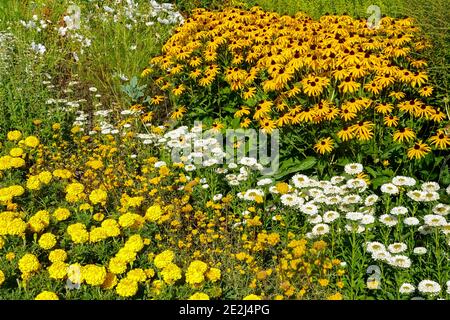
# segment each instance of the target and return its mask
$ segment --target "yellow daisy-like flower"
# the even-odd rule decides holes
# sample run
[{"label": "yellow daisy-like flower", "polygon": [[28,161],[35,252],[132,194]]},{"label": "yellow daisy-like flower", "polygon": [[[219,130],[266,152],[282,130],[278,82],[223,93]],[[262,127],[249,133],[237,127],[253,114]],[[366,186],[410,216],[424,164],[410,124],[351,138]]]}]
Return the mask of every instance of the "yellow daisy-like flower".
[{"label": "yellow daisy-like flower", "polygon": [[318,153],[323,154],[332,152],[332,151],[334,147],[334,141],[330,137],[319,140],[316,144],[315,143],[314,150]]}]

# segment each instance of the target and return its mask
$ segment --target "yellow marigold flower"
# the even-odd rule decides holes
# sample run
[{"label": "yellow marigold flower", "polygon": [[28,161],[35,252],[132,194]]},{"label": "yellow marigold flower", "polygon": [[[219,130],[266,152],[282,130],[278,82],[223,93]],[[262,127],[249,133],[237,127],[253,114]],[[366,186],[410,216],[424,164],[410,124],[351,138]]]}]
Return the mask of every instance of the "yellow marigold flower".
[{"label": "yellow marigold flower", "polygon": [[198,292],[194,294],[189,297],[188,300],[210,300],[209,296],[207,294],[199,292]]},{"label": "yellow marigold flower", "polygon": [[243,300],[261,300],[263,299],[259,296],[254,294],[250,294],[243,298]]},{"label": "yellow marigold flower", "polygon": [[67,231],[69,235],[74,243],[84,243],[88,241],[89,239],[89,234],[86,230],[86,226],[84,224],[80,223],[75,223],[77,224],[72,224],[67,227]]},{"label": "yellow marigold flower", "polygon": [[170,263],[165,266],[161,272],[164,282],[170,285],[174,284],[177,280],[181,279],[182,275],[182,271],[181,270],[178,266],[173,263]]},{"label": "yellow marigold flower", "polygon": [[137,282],[145,282],[147,278],[147,275],[143,269],[137,268],[138,269],[133,269],[128,272],[126,277],[133,280]]},{"label": "yellow marigold flower", "polygon": [[321,240],[314,242],[313,245],[313,249],[318,250],[322,250],[326,248],[327,247],[327,243],[325,241]]},{"label": "yellow marigold flower", "polygon": [[41,183],[38,176],[30,176],[27,181],[26,187],[30,190],[39,190],[41,186]]},{"label": "yellow marigold flower", "polygon": [[24,274],[35,272],[39,270],[40,266],[39,260],[37,258],[34,254],[26,253],[19,261],[19,270]]},{"label": "yellow marigold flower", "polygon": [[327,279],[319,279],[318,282],[320,285],[320,286],[324,287],[328,286],[329,282],[329,280]]},{"label": "yellow marigold flower", "polygon": [[158,221],[162,215],[163,214],[161,209],[159,205],[153,205],[147,209],[145,216],[145,219],[149,221],[154,222]]},{"label": "yellow marigold flower", "polygon": [[23,155],[23,149],[19,147],[11,149],[9,153],[11,155],[9,156],[15,157],[19,157]]},{"label": "yellow marigold flower", "polygon": [[24,143],[27,147],[34,148],[38,146],[40,142],[38,138],[34,136],[30,136],[26,138],[25,137]]},{"label": "yellow marigold flower", "polygon": [[49,273],[50,278],[60,280],[65,278],[68,272],[69,265],[66,263],[62,261],[56,261],[47,268],[47,270]]},{"label": "yellow marigold flower", "polygon": [[62,221],[67,220],[70,216],[71,215],[69,210],[65,208],[57,208],[53,213],[53,217],[58,221]]},{"label": "yellow marigold flower", "polygon": [[65,250],[61,249],[54,249],[56,250],[52,250],[49,254],[49,261],[50,261],[54,263],[58,261],[63,262],[67,259],[67,254]]},{"label": "yellow marigold flower", "polygon": [[145,269],[145,272],[147,276],[149,279],[154,277],[155,275],[155,270],[151,268],[147,268],[149,269]]},{"label": "yellow marigold flower", "polygon": [[88,264],[90,265],[83,266],[81,269],[82,277],[85,281],[88,284],[94,286],[99,286],[103,284],[106,278],[106,271],[105,267],[92,264]]},{"label": "yellow marigold flower", "polygon": [[204,274],[208,268],[207,264],[199,260],[194,260],[196,261],[191,262],[186,272],[186,282],[189,284],[193,285],[197,285],[203,282],[205,278],[204,279]]},{"label": "yellow marigold flower", "polygon": [[94,204],[102,203],[103,205],[105,204],[107,199],[107,192],[101,189],[96,189],[92,191],[89,196],[90,201]]},{"label": "yellow marigold flower", "polygon": [[161,269],[168,265],[170,262],[171,264],[175,256],[174,252],[170,250],[166,250],[161,253],[155,256],[153,263],[159,269]]},{"label": "yellow marigold flower", "polygon": [[46,250],[48,250],[52,248],[56,245],[56,238],[54,234],[50,233],[43,233],[39,239],[38,243],[40,247]]},{"label": "yellow marigold flower", "polygon": [[102,227],[106,232],[109,238],[110,237],[115,237],[119,235],[120,233],[120,229],[118,223],[113,219],[107,219],[103,221],[101,225]]},{"label": "yellow marigold flower", "polygon": [[[56,177],[63,179],[69,179],[72,175],[72,174],[69,170],[63,169],[65,170],[57,169],[53,171],[53,176]],[[67,193],[67,188],[66,191]]]},{"label": "yellow marigold flower", "polygon": [[221,272],[220,269],[216,268],[210,268],[206,274],[207,277],[210,281],[215,282],[219,280],[221,276]]},{"label": "yellow marigold flower", "polygon": [[48,171],[42,171],[38,176],[39,181],[44,184],[49,184],[52,178],[52,173]]},{"label": "yellow marigold flower", "polygon": [[121,259],[117,257],[114,257],[110,259],[108,267],[109,271],[114,274],[121,274],[125,272],[127,268],[126,262]]},{"label": "yellow marigold flower", "polygon": [[0,286],[4,283],[5,279],[5,275],[4,275],[3,271],[0,270]]},{"label": "yellow marigold flower", "polygon": [[131,279],[127,278],[122,278],[117,285],[116,290],[117,294],[123,297],[129,297],[133,296],[137,293],[138,289],[138,283],[135,281]]},{"label": "yellow marigold flower", "polygon": [[59,300],[58,296],[53,292],[49,291],[43,291],[35,297],[35,300]]},{"label": "yellow marigold flower", "polygon": [[93,169],[99,169],[103,167],[103,162],[99,160],[91,160],[86,163],[87,166]]},{"label": "yellow marigold flower", "polygon": [[336,293],[332,295],[328,296],[327,300],[341,300],[343,299],[342,295],[338,292],[339,293]]},{"label": "yellow marigold flower", "polygon": [[11,261],[15,259],[15,255],[16,256],[14,252],[8,252],[5,256],[6,259],[11,262]]},{"label": "yellow marigold flower", "polygon": [[40,232],[48,226],[50,222],[50,214],[45,210],[41,210],[31,217],[30,218],[28,222],[29,227],[32,231],[37,233]]},{"label": "yellow marigold flower", "polygon": [[125,249],[127,249],[131,250],[135,252],[138,252],[143,249],[144,245],[144,242],[142,238],[139,234],[136,234],[129,237],[124,246]]},{"label": "yellow marigold flower", "polygon": [[8,132],[7,137],[8,140],[11,141],[15,141],[19,140],[22,136],[22,133],[20,132],[21,131],[16,130]]}]

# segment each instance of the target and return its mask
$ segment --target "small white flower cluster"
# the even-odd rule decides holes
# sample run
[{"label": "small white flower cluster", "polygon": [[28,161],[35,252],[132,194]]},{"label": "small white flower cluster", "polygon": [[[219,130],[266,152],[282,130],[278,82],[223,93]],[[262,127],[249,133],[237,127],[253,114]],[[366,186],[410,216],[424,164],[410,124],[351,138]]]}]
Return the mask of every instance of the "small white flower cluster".
[{"label": "small white flower cluster", "polygon": [[170,3],[159,3],[153,0],[149,1],[148,6],[144,6],[132,0],[118,0],[111,6],[104,5],[101,9],[100,18],[104,22],[109,21],[115,23],[120,21],[124,22],[127,28],[130,29],[137,25],[143,24],[148,27],[153,25],[157,22],[166,25],[175,25],[184,23],[184,17],[177,11],[175,9],[174,5]]},{"label": "small white flower cluster", "polygon": [[225,156],[222,145],[219,140],[215,137],[207,135],[203,135],[203,131],[201,126],[195,126],[190,129],[186,126],[182,126],[174,130],[168,131],[156,142],[161,146],[171,151],[172,155],[172,162],[184,164],[185,170],[189,172],[201,167],[211,167],[218,164],[222,164]]},{"label": "small white flower cluster", "polygon": [[4,75],[6,75],[13,62],[13,58],[12,58],[15,45],[15,36],[11,33],[3,31],[0,31],[0,78]]},{"label": "small white flower cluster", "polygon": [[374,241],[366,244],[366,250],[372,255],[372,259],[376,261],[381,261],[386,263],[394,267],[408,269],[406,268],[410,268],[412,263],[410,258],[408,256],[400,254],[407,250],[407,245],[404,243],[395,243],[391,244],[386,248],[384,244]]},{"label": "small white flower cluster", "polygon": [[27,29],[32,30],[36,30],[34,31],[40,32],[44,30],[48,27],[48,24],[51,24],[51,21],[47,20],[39,19],[40,18],[36,15],[33,15],[31,19],[27,21],[21,20],[19,21],[21,25]]},{"label": "small white flower cluster", "polygon": [[[415,293],[417,289],[421,294],[428,296],[435,296],[440,294],[442,290],[441,286],[438,282],[428,279],[424,279],[418,283],[417,288],[412,284],[406,282],[401,285],[399,289],[399,293],[409,295]],[[450,295],[450,281],[446,281],[446,293]],[[414,300],[419,300],[424,298],[419,297],[415,297]]]}]

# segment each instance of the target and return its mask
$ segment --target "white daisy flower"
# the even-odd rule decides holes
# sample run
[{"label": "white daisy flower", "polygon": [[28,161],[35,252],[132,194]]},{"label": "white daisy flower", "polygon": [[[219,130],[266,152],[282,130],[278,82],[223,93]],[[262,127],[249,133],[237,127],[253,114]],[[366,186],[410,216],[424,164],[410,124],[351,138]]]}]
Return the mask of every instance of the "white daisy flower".
[{"label": "white daisy flower", "polygon": [[339,213],[336,211],[328,211],[324,213],[322,218],[325,223],[331,223],[340,217]]},{"label": "white daisy flower", "polygon": [[427,253],[427,249],[424,247],[416,247],[413,249],[413,253],[417,255],[423,255]]},{"label": "white daisy flower", "polygon": [[307,191],[307,193],[308,195],[314,198],[318,197],[322,195],[323,195],[323,191],[317,188],[312,188]]},{"label": "white daisy flower", "polygon": [[315,203],[322,204],[327,203],[328,198],[324,195],[320,195],[316,197],[315,197],[312,202]]},{"label": "white daisy flower", "polygon": [[412,190],[407,192],[407,196],[413,200],[419,202],[423,201],[424,197],[424,192],[420,190]]},{"label": "white daisy flower", "polygon": [[309,187],[310,185],[311,180],[305,175],[301,174],[297,174],[292,177],[292,182],[294,183],[295,187],[300,189],[303,188]]},{"label": "white daisy flower", "polygon": [[395,216],[387,214],[384,214],[379,217],[379,221],[383,224],[387,226],[392,227],[398,224],[398,220]]},{"label": "white daisy flower", "polygon": [[450,184],[446,189],[446,192],[449,196],[450,194]]},{"label": "white daisy flower", "polygon": [[248,189],[244,194],[244,199],[250,201],[254,201],[258,196],[260,197],[264,197],[264,193],[262,190],[258,189]]},{"label": "white daisy flower", "polygon": [[430,280],[426,279],[428,280],[422,280],[418,285],[418,291],[424,294],[430,294],[432,295],[439,294],[441,290],[441,288],[440,284],[434,281]]},{"label": "white daisy flower", "polygon": [[264,178],[266,179],[262,179],[257,182],[258,187],[259,186],[263,186],[271,184],[273,181],[273,180],[269,178]]},{"label": "white daisy flower", "polygon": [[404,243],[398,242],[400,243],[394,243],[388,246],[388,251],[392,253],[395,254],[401,253],[407,250],[407,245]]},{"label": "white daisy flower", "polygon": [[363,218],[363,214],[360,212],[348,212],[346,215],[346,219],[349,220],[354,221],[358,221],[362,219]]},{"label": "white daisy flower", "polygon": [[221,194],[217,194],[213,196],[213,201],[220,201],[223,197],[223,195]]},{"label": "white daisy flower", "polygon": [[392,183],[397,186],[413,186],[416,184],[416,180],[414,178],[403,176],[397,176],[392,179]]},{"label": "white daisy flower", "polygon": [[434,213],[438,215],[445,216],[449,214],[450,212],[450,205],[447,205],[445,204],[440,203],[435,206],[434,206],[432,210],[433,212]]},{"label": "white daisy flower", "polygon": [[312,234],[315,236],[325,235],[325,234],[329,233],[330,228],[329,227],[327,224],[319,223],[314,226],[312,230]]},{"label": "white daisy flower", "polygon": [[391,254],[387,251],[383,250],[385,251],[379,251],[372,253],[372,259],[374,259],[376,261],[381,261],[388,262],[391,257]]},{"label": "white daisy flower", "polygon": [[285,194],[281,196],[281,203],[286,206],[291,207],[299,206],[299,205],[303,204],[304,200],[296,195],[294,194]]},{"label": "white daisy flower", "polygon": [[358,225],[355,224],[351,225],[345,225],[345,227],[346,231],[350,232],[354,232],[358,234],[363,233],[366,229],[363,225],[357,224]]},{"label": "white daisy flower", "polygon": [[428,192],[438,191],[440,188],[439,184],[435,182],[426,182],[421,185],[421,189],[424,191],[430,191]]},{"label": "white daisy flower", "polygon": [[322,223],[323,221],[322,217],[320,215],[317,215],[309,217],[308,222],[315,225],[316,224]]},{"label": "white daisy flower", "polygon": [[228,163],[228,168],[231,169],[236,169],[238,167],[236,163],[230,163],[229,165]]},{"label": "white daisy flower", "polygon": [[257,159],[248,157],[242,157],[239,162],[240,164],[251,167],[252,166],[256,165],[257,163]]},{"label": "white daisy flower", "polygon": [[411,266],[411,261],[409,257],[402,255],[394,255],[396,256],[391,256],[391,257],[388,262],[391,265],[396,267],[405,268],[410,268]]},{"label": "white daisy flower", "polygon": [[398,216],[399,215],[404,215],[408,213],[408,209],[406,207],[402,206],[399,206],[392,208],[390,211],[391,214],[394,215]]},{"label": "white daisy flower", "polygon": [[379,197],[377,195],[373,194],[372,194],[368,196],[367,196],[364,202],[364,205],[367,206],[371,206],[373,205],[378,201]]},{"label": "white daisy flower", "polygon": [[345,182],[345,177],[341,176],[333,176],[330,181],[333,185],[336,185],[342,183],[344,180]]},{"label": "white daisy flower", "polygon": [[371,242],[368,242],[366,245],[366,251],[370,253],[374,253],[384,251],[386,251],[385,245],[379,242],[375,241]]},{"label": "white daisy flower", "polygon": [[408,283],[404,283],[400,286],[399,291],[399,293],[404,294],[410,294],[414,292],[415,291],[415,287],[412,284]]},{"label": "white daisy flower", "polygon": [[389,194],[394,195],[399,193],[399,190],[397,186],[391,183],[386,183],[381,186],[381,192]]},{"label": "white daisy flower", "polygon": [[446,293],[449,294],[450,294],[450,280],[446,282],[447,290],[446,288]]},{"label": "white daisy flower", "polygon": [[436,201],[439,200],[440,197],[438,193],[434,191],[424,191],[423,196],[423,201],[426,202]]},{"label": "white daisy flower", "polygon": [[303,212],[304,214],[311,215],[316,215],[318,212],[318,207],[315,205],[310,203],[306,203],[302,205],[301,204],[300,211]]},{"label": "white daisy flower", "polygon": [[342,192],[341,188],[331,185],[333,186],[329,186],[323,189],[324,194],[333,194],[338,195],[336,194],[341,194]]},{"label": "white daisy flower", "polygon": [[350,194],[352,195],[348,195],[342,198],[342,202],[345,204],[356,204],[361,202],[362,200],[361,196],[354,194]]},{"label": "white daisy flower", "polygon": [[356,175],[362,172],[363,170],[363,165],[358,163],[352,163],[345,165],[344,170],[347,174],[352,175]]},{"label": "white daisy flower", "polygon": [[403,223],[408,226],[415,226],[420,224],[420,222],[417,218],[413,217],[408,217],[403,220]]},{"label": "white daisy flower", "polygon": [[367,188],[367,184],[365,180],[357,178],[353,179],[351,179],[347,181],[346,185],[350,188],[355,189],[364,189],[360,191],[362,191],[366,189]]},{"label": "white daisy flower", "polygon": [[374,216],[369,214],[364,214],[360,221],[360,222],[362,225],[366,225],[373,224],[375,222],[375,218]]},{"label": "white daisy flower", "polygon": [[436,227],[445,226],[447,223],[446,219],[442,216],[429,214],[424,216],[424,223],[429,226],[432,227]]},{"label": "white daisy flower", "polygon": [[336,205],[340,203],[341,203],[342,199],[341,197],[337,195],[333,195],[333,196],[326,197],[325,202],[328,205]]},{"label": "white daisy flower", "polygon": [[195,165],[191,164],[187,164],[184,168],[187,172],[190,172],[196,170],[196,169]]}]

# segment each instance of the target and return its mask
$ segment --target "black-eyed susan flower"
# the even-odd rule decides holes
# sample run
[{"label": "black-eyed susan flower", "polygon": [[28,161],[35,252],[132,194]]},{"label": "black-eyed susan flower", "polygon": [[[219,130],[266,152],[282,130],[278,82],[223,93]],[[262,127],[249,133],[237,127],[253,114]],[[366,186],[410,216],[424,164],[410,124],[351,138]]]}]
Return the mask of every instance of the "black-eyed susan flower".
[{"label": "black-eyed susan flower", "polygon": [[323,154],[332,152],[332,151],[334,147],[334,140],[329,137],[321,139],[314,145],[314,150],[318,153]]},{"label": "black-eyed susan flower", "polygon": [[439,149],[444,150],[450,147],[450,136],[447,134],[442,130],[438,130],[438,131],[435,136],[431,136],[429,140],[430,140],[431,144],[432,145]]},{"label": "black-eyed susan flower", "polygon": [[408,149],[407,154],[408,158],[411,159],[420,159],[422,158],[431,151],[431,148],[426,144],[419,140],[413,146]]},{"label": "black-eyed susan flower", "polygon": [[411,140],[415,138],[415,136],[416,136],[414,131],[407,127],[403,128],[401,128],[393,133],[393,140],[397,142],[402,142]]}]

